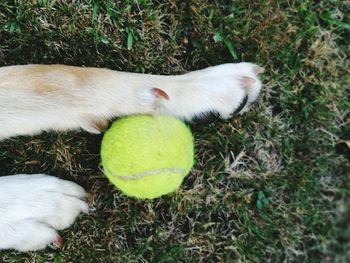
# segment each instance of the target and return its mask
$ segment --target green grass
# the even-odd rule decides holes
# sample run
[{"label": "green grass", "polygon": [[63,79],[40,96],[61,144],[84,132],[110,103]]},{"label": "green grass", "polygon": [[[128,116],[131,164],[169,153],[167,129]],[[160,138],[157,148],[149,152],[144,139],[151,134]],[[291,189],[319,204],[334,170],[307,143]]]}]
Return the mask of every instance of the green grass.
[{"label": "green grass", "polygon": [[177,193],[152,201],[138,201],[127,198],[109,184],[99,169],[99,150],[101,137],[82,133],[45,133],[39,136],[14,138],[0,143],[0,175],[44,172],[77,182],[93,194],[91,214],[80,216],[71,228],[60,232],[66,241],[61,250],[51,246],[45,250],[33,253],[0,252],[0,261],[5,262],[241,262],[345,262],[350,258],[350,178],[349,149],[339,140],[349,140],[350,91],[349,59],[349,5],[344,1],[276,1],[216,1],[202,0],[182,1],[73,1],[5,1],[0,2],[0,65],[39,63],[62,63],[71,65],[105,67],[126,71],[165,74],[175,74],[227,62],[251,61],[266,67],[263,77],[264,89],[259,101],[249,113],[224,121],[191,124],[196,144],[196,165]]}]

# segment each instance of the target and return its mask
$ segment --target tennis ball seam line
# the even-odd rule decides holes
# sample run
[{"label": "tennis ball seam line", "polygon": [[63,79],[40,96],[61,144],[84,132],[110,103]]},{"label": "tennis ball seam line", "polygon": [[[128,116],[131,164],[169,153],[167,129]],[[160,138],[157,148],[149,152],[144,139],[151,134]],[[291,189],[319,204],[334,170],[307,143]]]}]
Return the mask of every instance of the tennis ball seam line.
[{"label": "tennis ball seam line", "polygon": [[185,169],[181,168],[175,168],[177,167],[171,168],[162,168],[155,170],[151,170],[133,174],[131,175],[126,175],[124,176],[116,174],[106,167],[104,167],[107,171],[109,173],[114,177],[118,178],[118,179],[127,181],[128,180],[133,180],[149,176],[155,175],[161,173],[170,173],[185,174]]}]

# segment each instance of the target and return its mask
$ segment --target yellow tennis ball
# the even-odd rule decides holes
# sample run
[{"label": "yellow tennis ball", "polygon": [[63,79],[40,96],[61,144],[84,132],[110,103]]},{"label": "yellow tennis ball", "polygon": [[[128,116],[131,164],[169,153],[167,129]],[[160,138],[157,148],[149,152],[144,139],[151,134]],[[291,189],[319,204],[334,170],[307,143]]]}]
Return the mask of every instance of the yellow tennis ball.
[{"label": "yellow tennis ball", "polygon": [[110,129],[106,132],[102,140],[101,153],[102,164],[104,172],[111,182],[127,195],[141,199],[150,198],[156,198],[175,191],[181,184],[184,178],[190,171],[193,165],[194,153],[193,137],[188,127],[181,121],[172,117],[166,116],[160,116],[138,115],[136,116],[124,117],[114,123]]}]

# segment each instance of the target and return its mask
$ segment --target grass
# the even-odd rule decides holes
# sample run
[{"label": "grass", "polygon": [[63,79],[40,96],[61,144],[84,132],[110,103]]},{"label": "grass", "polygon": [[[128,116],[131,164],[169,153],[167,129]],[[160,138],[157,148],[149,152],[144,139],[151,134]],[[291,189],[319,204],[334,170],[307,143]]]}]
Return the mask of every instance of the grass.
[{"label": "grass", "polygon": [[44,172],[77,182],[93,194],[91,214],[81,216],[71,228],[61,232],[66,242],[60,250],[52,246],[40,252],[22,253],[2,250],[0,257],[2,262],[266,262],[347,262],[350,257],[350,180],[349,148],[340,140],[349,140],[350,77],[349,70],[349,5],[346,1],[323,0],[319,1],[298,0],[294,1],[215,1],[203,0],[181,1],[107,1],[5,1],[0,2],[0,65],[39,63],[62,63],[71,65],[105,67],[126,71],[165,74],[176,74],[226,62],[253,61],[265,67],[267,72],[263,75],[264,89],[259,101],[249,113],[229,120],[206,123],[195,122],[191,124],[196,143],[196,165],[177,193],[152,201],[139,201],[127,198],[109,184],[99,169],[99,150],[101,137],[80,132],[60,133],[45,133],[39,136],[14,138],[0,143],[0,175]]}]

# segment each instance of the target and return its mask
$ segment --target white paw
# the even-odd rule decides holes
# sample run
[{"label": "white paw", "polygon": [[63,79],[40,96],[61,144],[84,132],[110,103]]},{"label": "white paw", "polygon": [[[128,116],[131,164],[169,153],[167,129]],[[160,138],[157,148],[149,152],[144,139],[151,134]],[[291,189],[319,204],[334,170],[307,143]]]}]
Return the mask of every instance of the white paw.
[{"label": "white paw", "polygon": [[82,199],[87,195],[83,188],[74,183],[56,178],[51,176],[41,174],[39,175],[17,175],[0,177],[0,249],[16,249],[20,251],[36,250],[44,248],[51,243],[59,244],[61,239],[56,230],[64,229],[70,226],[81,212],[88,213],[88,206]]},{"label": "white paw", "polygon": [[225,64],[207,68],[202,70],[191,72],[181,76],[177,76],[177,89],[165,89],[170,98],[169,101],[163,101],[162,105],[164,109],[162,113],[169,113],[186,119],[190,119],[194,117],[204,115],[211,112],[218,113],[221,117],[226,118],[231,117],[233,113],[241,113],[247,111],[252,103],[258,98],[261,88],[261,82],[258,76],[264,69],[252,63],[238,63],[236,64]]}]

